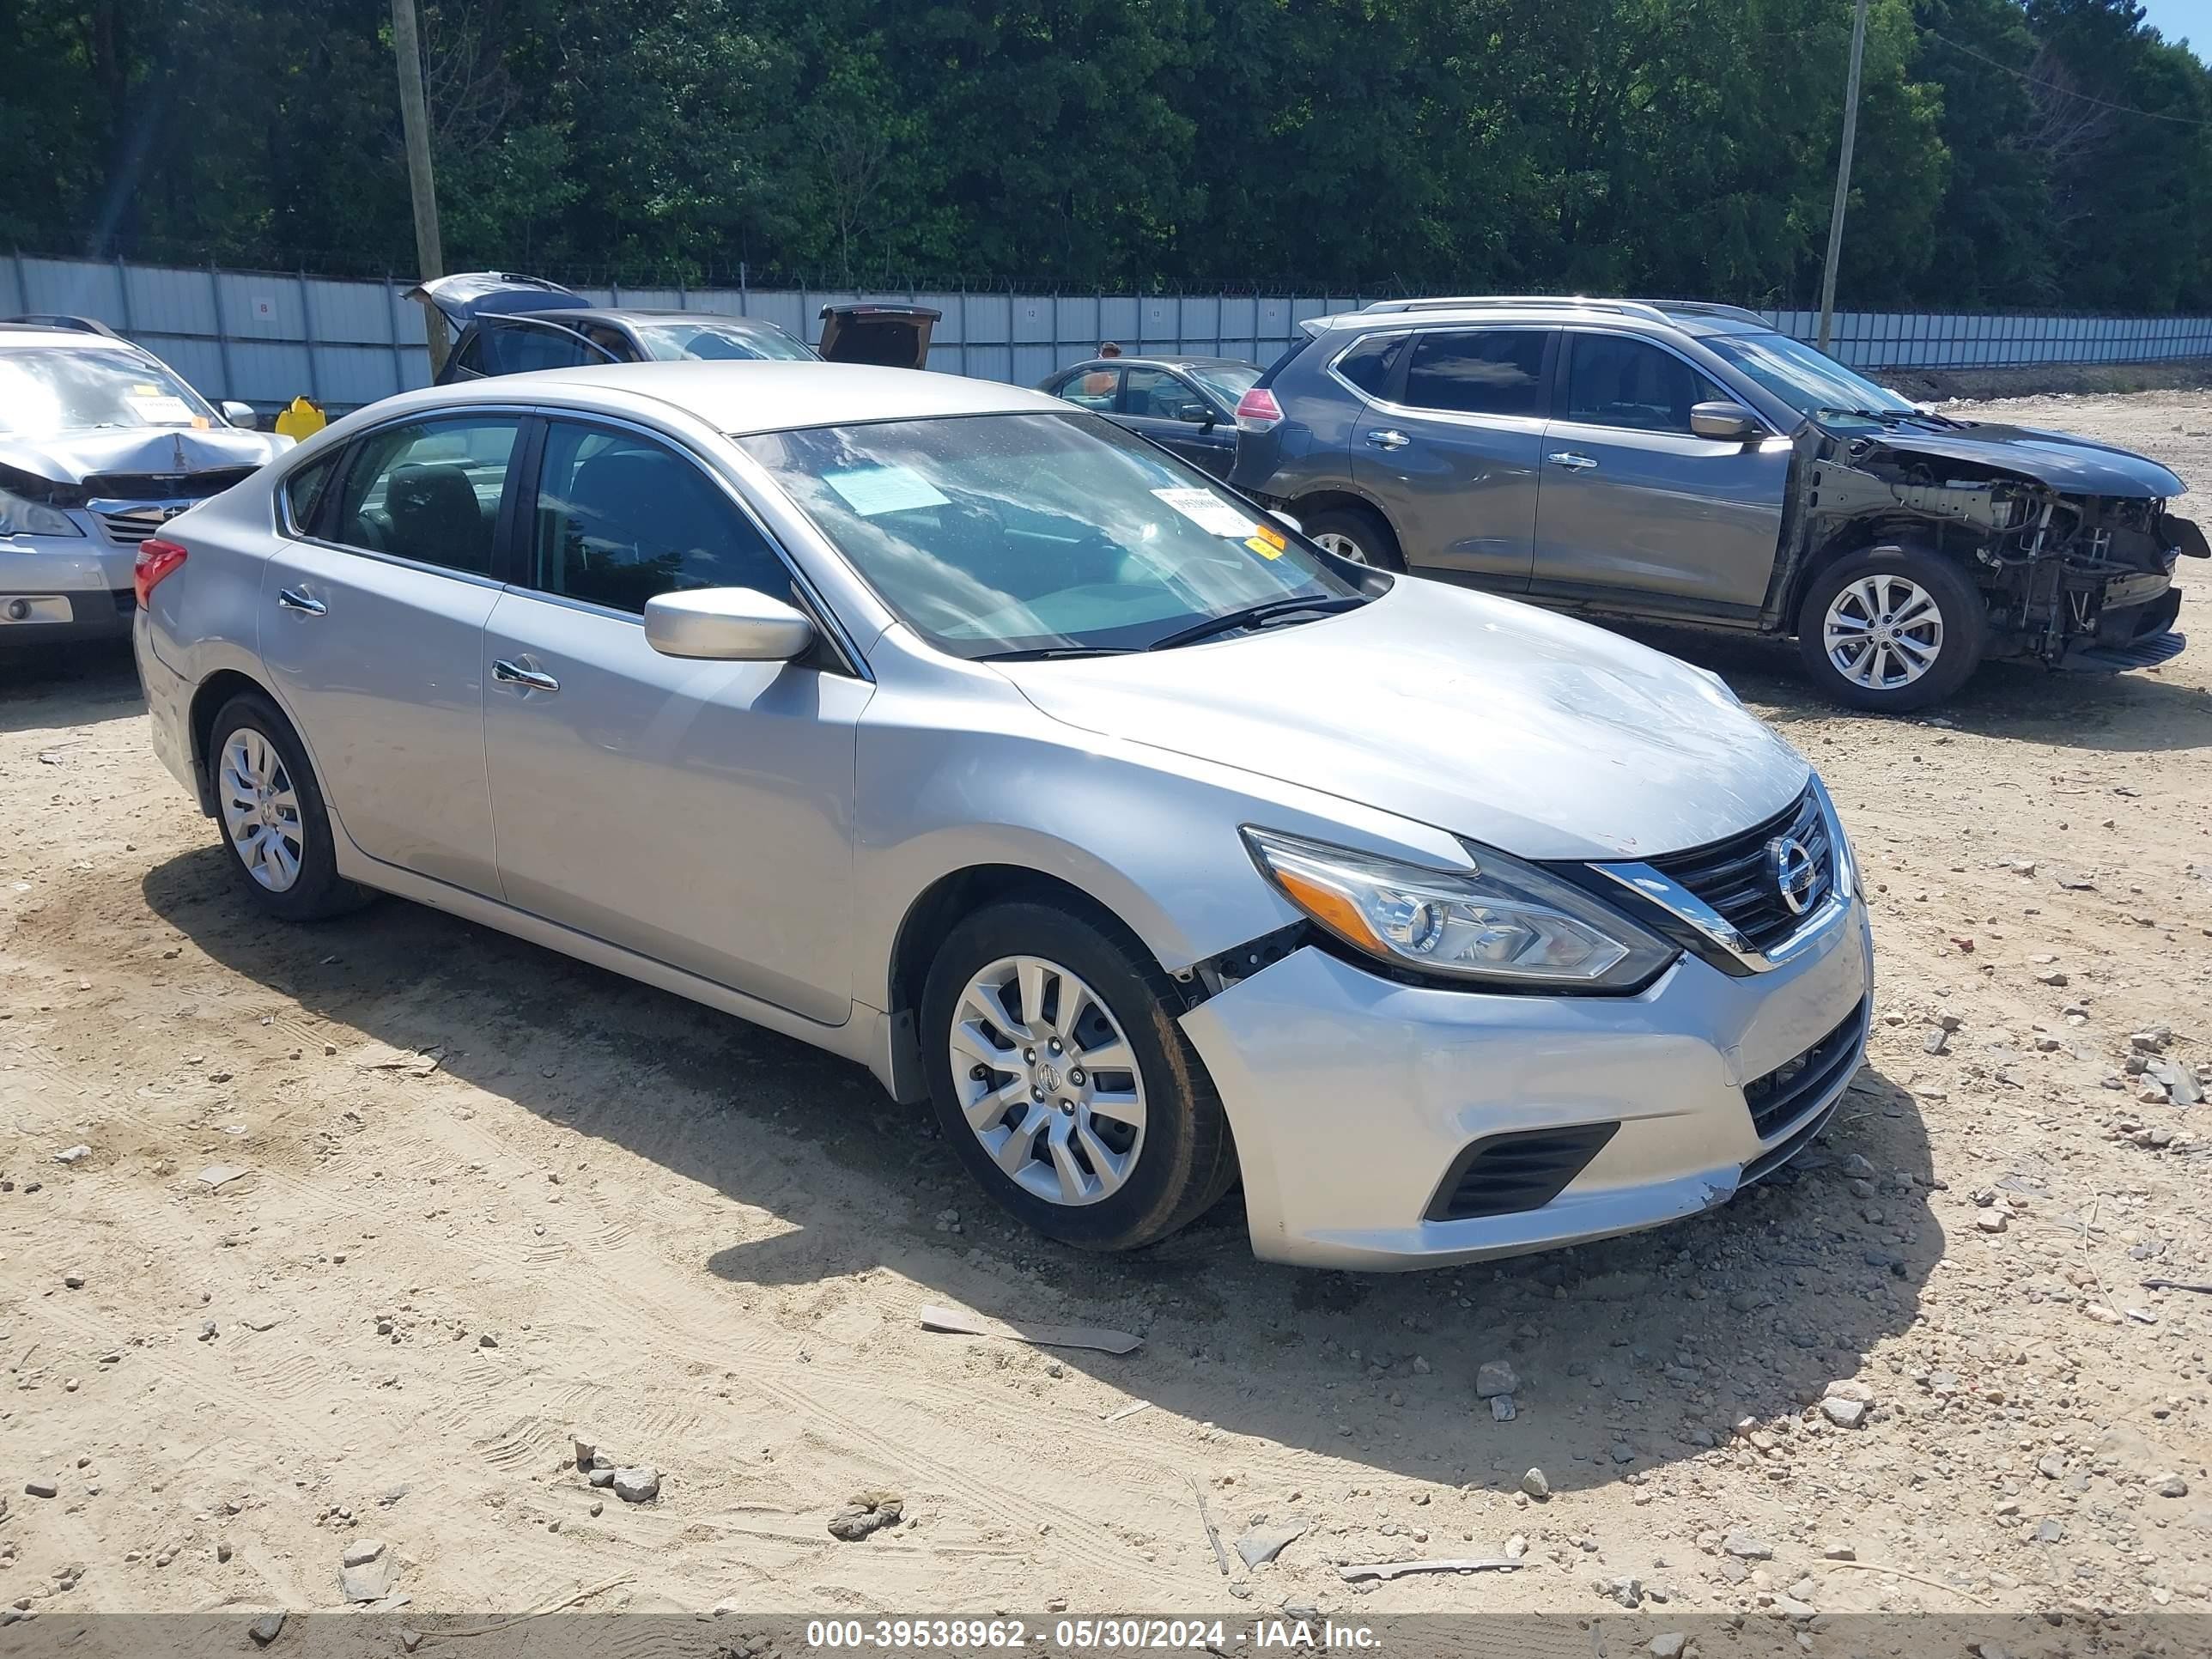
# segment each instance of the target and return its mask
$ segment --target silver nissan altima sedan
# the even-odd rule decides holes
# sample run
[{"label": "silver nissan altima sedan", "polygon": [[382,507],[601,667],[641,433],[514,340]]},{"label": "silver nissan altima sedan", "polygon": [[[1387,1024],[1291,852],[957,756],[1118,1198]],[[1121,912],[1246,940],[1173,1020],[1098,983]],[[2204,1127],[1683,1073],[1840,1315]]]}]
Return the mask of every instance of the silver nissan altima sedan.
[{"label": "silver nissan altima sedan", "polygon": [[1873,974],[1866,914],[1835,809],[1807,763],[1709,675],[1589,626],[1508,601],[1337,562],[1188,465],[1108,422],[1035,392],[937,374],[837,365],[684,362],[523,374],[400,396],[353,415],[165,528],[139,555],[135,642],[159,754],[220,827],[242,895],[276,918],[311,922],[384,892],[434,906],[684,995],[866,1064],[898,1101],[927,1105],[979,1182],[1042,1234],[1097,1249],[1139,1247],[1181,1228],[1241,1182],[1254,1249],[1265,1258],[1330,1267],[1410,1267],[1523,1251],[1650,1226],[1711,1207],[1793,1156],[1822,1129],[1863,1054]]}]

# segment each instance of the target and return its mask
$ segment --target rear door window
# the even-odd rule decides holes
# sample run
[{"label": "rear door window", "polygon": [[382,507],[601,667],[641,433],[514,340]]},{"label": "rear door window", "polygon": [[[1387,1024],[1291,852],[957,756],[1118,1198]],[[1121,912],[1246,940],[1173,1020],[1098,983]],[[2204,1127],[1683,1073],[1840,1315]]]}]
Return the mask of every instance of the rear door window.
[{"label": "rear door window", "polygon": [[1403,402],[1413,407],[1480,415],[1534,417],[1542,412],[1543,374],[1548,331],[1537,329],[1482,329],[1430,331],[1415,336],[1413,356],[1407,368]]},{"label": "rear door window", "polygon": [[1570,336],[1565,419],[1575,422],[1647,431],[1691,434],[1690,410],[1697,402],[1725,399],[1726,394],[1681,358],[1648,341],[1613,334],[1576,333]]},{"label": "rear door window", "polygon": [[1113,413],[1121,378],[1121,370],[1109,367],[1097,367],[1069,375],[1057,384],[1054,395],[1078,406],[1100,413]]},{"label": "rear door window", "polygon": [[484,374],[509,374],[580,366],[605,360],[582,339],[568,331],[522,321],[509,321],[487,326],[481,336]]},{"label": "rear door window", "polygon": [[516,416],[466,416],[414,422],[381,428],[360,439],[353,447],[337,507],[332,536],[341,544],[457,571],[488,575],[491,573],[495,526],[520,428]]}]

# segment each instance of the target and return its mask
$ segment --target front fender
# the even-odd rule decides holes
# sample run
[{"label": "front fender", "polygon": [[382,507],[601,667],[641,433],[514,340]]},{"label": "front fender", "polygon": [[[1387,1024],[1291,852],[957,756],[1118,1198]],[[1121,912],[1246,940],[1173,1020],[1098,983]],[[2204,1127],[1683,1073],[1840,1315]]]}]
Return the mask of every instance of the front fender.
[{"label": "front fender", "polygon": [[1248,822],[1444,866],[1465,862],[1466,853],[1446,833],[1295,786],[1066,727],[1041,714],[1008,688],[1006,730],[949,729],[902,717],[899,697],[880,694],[861,724],[857,763],[855,998],[878,1009],[890,1009],[892,956],[904,921],[919,898],[945,877],[981,866],[1011,866],[1060,879],[1105,907],[1135,933],[1163,968],[1173,973],[1298,920],[1298,915],[1255,870],[1237,830]]}]

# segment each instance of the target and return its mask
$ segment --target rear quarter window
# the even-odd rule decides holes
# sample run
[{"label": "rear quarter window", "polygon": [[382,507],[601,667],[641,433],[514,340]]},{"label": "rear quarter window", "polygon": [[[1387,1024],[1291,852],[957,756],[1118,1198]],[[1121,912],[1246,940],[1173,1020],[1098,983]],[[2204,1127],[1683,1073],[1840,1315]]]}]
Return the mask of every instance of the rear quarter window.
[{"label": "rear quarter window", "polygon": [[1338,360],[1334,368],[1338,375],[1370,398],[1379,398],[1384,396],[1390,381],[1390,376],[1402,354],[1409,336],[1377,334],[1362,340]]},{"label": "rear quarter window", "polygon": [[284,479],[280,491],[288,529],[297,536],[311,533],[316,523],[316,515],[331,478],[335,476],[345,450],[334,448],[317,459],[293,470]]}]

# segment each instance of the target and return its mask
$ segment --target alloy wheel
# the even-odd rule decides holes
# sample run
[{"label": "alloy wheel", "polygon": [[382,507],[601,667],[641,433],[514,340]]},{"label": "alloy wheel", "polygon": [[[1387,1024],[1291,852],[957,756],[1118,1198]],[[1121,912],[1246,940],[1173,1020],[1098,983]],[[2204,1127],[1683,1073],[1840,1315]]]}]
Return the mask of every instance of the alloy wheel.
[{"label": "alloy wheel", "polygon": [[1934,596],[1911,578],[1877,571],[1844,585],[1830,602],[1822,626],[1823,646],[1835,671],[1850,683],[1876,691],[1897,690],[1920,680],[1934,665],[1942,648],[1944,628],[1941,608]]},{"label": "alloy wheel", "polygon": [[1000,958],[975,973],[957,999],[949,1037],[952,1074],[963,1115],[995,1164],[1025,1191],[1049,1203],[1070,1207],[1096,1203],[1120,1189],[1133,1170],[1143,1146],[1146,1093],[1136,1058],[1118,1021],[1097,993],[1077,975],[1048,959],[1025,955]]},{"label": "alloy wheel", "polygon": [[1323,531],[1312,538],[1316,544],[1329,554],[1352,562],[1365,565],[1371,562],[1359,544],[1341,532]]},{"label": "alloy wheel", "polygon": [[219,805],[233,847],[248,874],[262,887],[278,894],[289,890],[299,878],[306,846],[297,794],[282,757],[264,734],[248,726],[234,729],[222,746],[218,768]]}]

